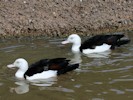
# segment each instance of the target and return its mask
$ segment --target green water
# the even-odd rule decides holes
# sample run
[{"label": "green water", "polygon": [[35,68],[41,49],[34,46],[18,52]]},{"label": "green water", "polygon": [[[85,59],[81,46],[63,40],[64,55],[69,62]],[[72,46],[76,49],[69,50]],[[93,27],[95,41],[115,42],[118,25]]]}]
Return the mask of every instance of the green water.
[{"label": "green water", "polygon": [[[110,52],[105,52],[108,54],[92,55],[88,55],[88,56],[80,54],[73,54],[70,49],[71,45],[66,45],[66,46],[59,44],[63,39],[54,38],[48,39],[41,39],[31,40],[27,39],[11,40],[1,40],[0,43],[0,100],[31,100],[29,99],[36,100],[133,100],[133,42],[129,44],[125,45]],[[72,60],[72,62],[80,62],[80,68],[74,71],[52,79],[47,80],[43,80],[40,82],[29,82],[21,80],[15,79],[14,75],[17,69],[8,69],[5,65],[12,63],[15,59],[20,57],[24,58],[30,63],[31,63],[43,58],[48,58],[65,57]],[[129,37],[133,40],[133,36],[130,32]]]}]

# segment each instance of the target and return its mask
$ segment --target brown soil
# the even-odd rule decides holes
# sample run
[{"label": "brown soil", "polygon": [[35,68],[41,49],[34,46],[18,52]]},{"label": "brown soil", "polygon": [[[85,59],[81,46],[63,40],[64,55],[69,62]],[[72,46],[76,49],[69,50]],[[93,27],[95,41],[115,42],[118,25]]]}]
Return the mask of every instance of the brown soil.
[{"label": "brown soil", "polygon": [[94,34],[110,32],[115,31],[132,30],[133,28],[133,0],[0,0],[0,36],[12,36],[16,35],[20,36],[25,35],[36,35],[34,36],[42,35],[57,36],[74,33],[83,34],[90,34],[94,33]]}]

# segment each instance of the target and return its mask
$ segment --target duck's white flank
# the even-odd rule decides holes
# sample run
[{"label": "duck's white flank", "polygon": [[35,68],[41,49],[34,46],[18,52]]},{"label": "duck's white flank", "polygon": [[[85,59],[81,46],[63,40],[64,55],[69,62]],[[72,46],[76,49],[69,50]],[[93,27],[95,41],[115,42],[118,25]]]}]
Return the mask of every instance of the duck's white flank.
[{"label": "duck's white flank", "polygon": [[49,70],[50,71],[45,71],[41,73],[34,74],[34,75],[29,77],[28,75],[26,78],[28,80],[33,80],[42,79],[46,79],[57,76],[57,71]]},{"label": "duck's white flank", "polygon": [[85,54],[94,53],[98,53],[103,52],[109,50],[110,50],[111,45],[105,44],[104,44],[100,46],[96,46],[95,49],[83,49],[83,53]]}]

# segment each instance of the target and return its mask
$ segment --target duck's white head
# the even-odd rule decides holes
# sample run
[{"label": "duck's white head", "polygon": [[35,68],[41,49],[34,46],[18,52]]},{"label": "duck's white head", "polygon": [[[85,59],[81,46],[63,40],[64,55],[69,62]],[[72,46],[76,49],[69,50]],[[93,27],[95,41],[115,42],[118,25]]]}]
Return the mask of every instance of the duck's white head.
[{"label": "duck's white head", "polygon": [[19,78],[23,78],[24,73],[28,70],[28,62],[24,59],[22,58],[18,58],[20,59],[16,59],[14,63],[7,65],[8,68],[12,68],[17,67],[18,69],[18,70],[15,75],[15,76]]},{"label": "duck's white head", "polygon": [[80,36],[76,34],[74,34],[70,35],[67,39],[68,40],[63,41],[62,44],[72,43],[73,44],[72,49],[72,51],[77,52],[78,51],[79,53],[79,48],[81,45],[81,40]]},{"label": "duck's white head", "polygon": [[20,69],[25,71],[26,70],[28,69],[28,63],[25,59],[21,58],[18,59],[17,58],[13,64],[10,64],[6,66],[9,68],[11,68],[16,67]]},{"label": "duck's white head", "polygon": [[74,44],[78,44],[76,45],[80,44],[81,46],[81,40],[80,36],[76,34],[74,34],[70,35],[67,39],[68,40],[63,41],[62,44],[73,43]]}]

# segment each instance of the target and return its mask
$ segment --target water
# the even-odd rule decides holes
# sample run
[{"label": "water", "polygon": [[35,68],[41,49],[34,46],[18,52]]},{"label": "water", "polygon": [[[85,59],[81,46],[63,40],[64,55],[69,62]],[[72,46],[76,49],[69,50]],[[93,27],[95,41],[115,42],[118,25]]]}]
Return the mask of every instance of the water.
[{"label": "water", "polygon": [[[0,100],[30,100],[28,99],[37,100],[92,100],[133,100],[133,46],[133,42],[129,44],[116,49],[110,52],[102,53],[98,55],[88,55],[88,56],[80,54],[73,54],[70,49],[71,45],[64,46],[59,43],[63,40],[57,38],[47,39],[42,39],[31,40],[23,39],[19,39],[18,41],[14,40],[8,40],[2,41],[1,39],[0,46]],[[52,78],[47,80],[43,80],[39,82],[29,82],[16,79],[14,75],[17,69],[8,69],[5,65],[12,63],[15,59],[21,57],[22,57],[28,60],[29,64],[43,58],[65,57],[72,60],[72,62],[80,62],[80,68],[72,72],[65,74],[56,78]],[[132,41],[133,41],[133,34],[128,34]]]}]

